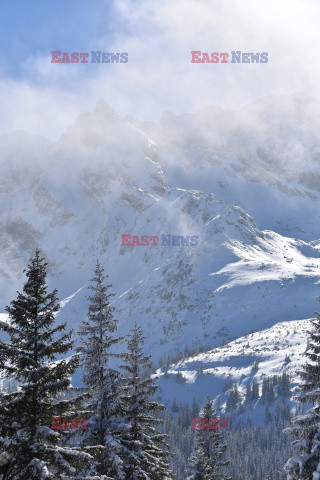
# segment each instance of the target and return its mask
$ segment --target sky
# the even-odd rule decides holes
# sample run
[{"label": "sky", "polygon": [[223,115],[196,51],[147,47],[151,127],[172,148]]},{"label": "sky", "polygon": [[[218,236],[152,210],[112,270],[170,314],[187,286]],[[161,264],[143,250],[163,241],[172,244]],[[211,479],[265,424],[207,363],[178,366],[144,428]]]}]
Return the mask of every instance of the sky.
[{"label": "sky", "polygon": [[[82,0],[27,0],[0,0],[0,135],[22,129],[34,134],[41,134],[52,140],[56,140],[80,113],[93,110],[98,100],[102,98],[111,106],[122,113],[132,115],[143,120],[159,121],[164,110],[178,114],[195,111],[209,105],[218,105],[224,108],[239,108],[261,97],[271,95],[290,95],[299,91],[319,98],[320,73],[317,49],[320,42],[320,3],[316,0],[229,0],[224,2],[217,0],[94,0],[90,2]],[[63,52],[128,52],[128,63],[118,64],[51,64],[51,53],[54,49]],[[191,50],[211,53],[238,50],[245,52],[268,52],[268,63],[240,64],[191,63]]]}]

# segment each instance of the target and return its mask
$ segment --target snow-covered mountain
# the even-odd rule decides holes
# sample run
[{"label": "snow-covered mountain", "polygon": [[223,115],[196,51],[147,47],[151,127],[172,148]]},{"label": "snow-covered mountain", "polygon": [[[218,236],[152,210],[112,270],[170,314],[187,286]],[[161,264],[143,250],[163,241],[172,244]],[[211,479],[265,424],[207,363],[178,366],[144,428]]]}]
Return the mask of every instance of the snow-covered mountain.
[{"label": "snow-covered mountain", "polygon": [[254,217],[261,228],[274,230],[282,234],[310,240],[319,238],[319,209],[314,206],[319,200],[320,185],[319,166],[320,160],[319,119],[320,103],[318,99],[302,94],[297,94],[292,96],[278,96],[263,97],[239,110],[223,109],[217,106],[208,107],[193,113],[177,116],[169,112],[164,113],[159,124],[143,123],[144,128],[160,145],[160,151],[164,152],[165,172],[170,185],[186,188],[198,188],[205,192],[213,192],[222,199],[235,201]]},{"label": "snow-covered mountain", "polygon": [[[49,262],[52,287],[57,287],[63,303],[58,318],[65,320],[76,330],[87,309],[86,290],[97,258],[103,264],[113,286],[120,335],[126,334],[136,319],[141,323],[146,337],[146,349],[156,362],[162,355],[174,355],[188,347],[190,351],[200,347],[209,350],[247,334],[271,328],[279,322],[310,318],[316,308],[315,298],[319,295],[320,251],[319,205],[320,145],[318,137],[320,102],[307,96],[264,98],[237,112],[214,107],[178,117],[166,112],[159,124],[143,122],[115,111],[101,100],[93,112],[80,115],[56,143],[20,131],[0,137],[0,206],[0,284],[1,312],[23,285],[22,269],[37,245],[46,253]],[[167,234],[198,237],[198,246],[121,246],[121,233],[140,236]]]},{"label": "snow-covered mountain", "polygon": [[[167,370],[163,367],[158,369],[156,373],[159,379],[160,389],[162,400],[170,408],[172,404],[172,398],[176,398],[177,403],[189,402],[191,404],[195,395],[202,403],[207,395],[216,400],[220,397],[221,406],[228,396],[222,390],[227,381],[238,385],[240,395],[244,398],[246,385],[249,380],[256,379],[261,393],[263,379],[267,377],[280,376],[284,373],[290,375],[292,387],[301,382],[297,373],[306,362],[305,352],[307,347],[308,333],[312,328],[310,319],[277,323],[271,328],[243,336],[227,344],[209,351],[188,357],[171,365]],[[252,411],[261,409],[261,402],[257,401],[255,405],[251,405]],[[182,375],[184,382],[179,381],[178,372]],[[262,418],[259,410],[257,417]],[[257,369],[254,368],[256,363],[258,365]]]}]

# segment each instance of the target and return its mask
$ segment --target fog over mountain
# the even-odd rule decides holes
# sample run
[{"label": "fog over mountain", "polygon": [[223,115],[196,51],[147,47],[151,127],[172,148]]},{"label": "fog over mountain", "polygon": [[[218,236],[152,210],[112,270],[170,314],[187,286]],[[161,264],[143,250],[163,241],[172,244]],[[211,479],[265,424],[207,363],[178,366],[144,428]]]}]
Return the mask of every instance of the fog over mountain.
[{"label": "fog over mountain", "polygon": [[[63,307],[58,315],[76,330],[87,309],[87,286],[97,258],[105,268],[116,294],[114,304],[119,321],[119,335],[126,334],[137,318],[147,336],[146,349],[156,362],[161,356],[199,347],[210,350],[244,335],[270,328],[280,322],[310,318],[316,308],[315,300],[319,293],[318,279],[320,272],[320,141],[319,137],[320,101],[305,94],[287,97],[264,97],[240,110],[227,110],[214,106],[179,116],[166,112],[159,123],[145,122],[115,111],[102,99],[92,113],[85,113],[74,121],[56,143],[21,131],[0,136],[0,163],[3,174],[0,180],[1,313],[24,283],[23,268],[37,245],[46,255],[50,264],[51,285],[58,288]],[[121,233],[139,236],[169,234],[183,236],[198,236],[198,246],[121,246]]]}]

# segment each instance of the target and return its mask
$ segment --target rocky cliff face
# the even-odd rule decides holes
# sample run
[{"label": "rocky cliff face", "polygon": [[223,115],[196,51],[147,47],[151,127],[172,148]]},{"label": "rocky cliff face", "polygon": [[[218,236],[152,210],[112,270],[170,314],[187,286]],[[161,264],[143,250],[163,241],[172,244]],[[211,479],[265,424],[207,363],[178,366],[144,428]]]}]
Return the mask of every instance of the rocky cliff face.
[{"label": "rocky cliff face", "polygon": [[[22,269],[37,245],[48,257],[52,284],[66,300],[59,315],[75,328],[86,313],[86,287],[97,257],[105,267],[113,287],[120,334],[126,334],[136,318],[142,325],[147,339],[146,347],[156,360],[162,355],[200,346],[209,349],[253,331],[269,328],[281,321],[309,318],[316,308],[315,299],[319,294],[316,282],[320,273],[319,247],[319,186],[317,180],[320,174],[319,102],[308,97],[265,98],[239,111],[227,111],[214,107],[179,117],[166,113],[159,124],[139,121],[116,112],[101,100],[93,112],[79,116],[56,143],[20,132],[1,137],[0,222],[0,282],[1,312],[23,283]],[[167,234],[198,237],[198,246],[121,246],[121,236],[125,233],[138,236]]]}]

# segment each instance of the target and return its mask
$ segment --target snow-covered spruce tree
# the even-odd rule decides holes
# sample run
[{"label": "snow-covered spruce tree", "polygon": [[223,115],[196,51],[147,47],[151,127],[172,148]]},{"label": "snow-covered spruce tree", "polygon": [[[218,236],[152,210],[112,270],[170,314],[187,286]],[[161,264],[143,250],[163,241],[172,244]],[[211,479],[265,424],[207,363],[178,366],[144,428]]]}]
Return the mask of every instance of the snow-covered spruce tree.
[{"label": "snow-covered spruce tree", "polygon": [[173,402],[171,409],[172,412],[175,413],[179,411],[179,407],[176,400],[176,397],[174,397]]},{"label": "snow-covered spruce tree", "polygon": [[[284,431],[295,438],[292,445],[296,453],[289,460],[284,467],[287,474],[287,480],[320,480],[320,314],[316,311],[317,317],[312,322],[314,328],[312,332],[309,332],[309,347],[305,354],[308,360],[299,373],[302,381],[298,388],[299,391],[295,398],[303,405],[314,405],[306,413],[297,415],[292,421],[292,426]],[[317,300],[320,301],[320,296]]]},{"label": "snow-covered spruce tree", "polygon": [[[229,464],[229,462],[222,459],[227,448],[227,444],[222,444],[222,436],[219,429],[207,429],[196,430],[195,435],[194,444],[194,452],[190,461],[190,470],[191,476],[188,477],[188,480],[232,480],[229,476],[223,472],[225,466]],[[200,416],[204,419],[208,419],[208,423],[210,423],[211,419],[216,418],[216,411],[213,407],[209,396],[207,396]]]},{"label": "snow-covered spruce tree", "polygon": [[272,419],[272,415],[269,408],[269,404],[268,402],[265,404],[264,419],[265,424],[269,425],[271,423]]},{"label": "snow-covered spruce tree", "polygon": [[125,373],[122,401],[126,411],[126,418],[132,428],[123,434],[121,441],[126,450],[124,460],[125,480],[168,480],[172,478],[168,463],[169,455],[166,440],[167,436],[161,433],[158,426],[164,421],[159,419],[157,414],[166,407],[151,400],[158,387],[155,383],[155,379],[147,375],[151,368],[150,357],[144,355],[142,348],[144,339],[141,328],[136,323],[127,340],[128,351],[123,355],[125,364],[121,366]]},{"label": "snow-covered spruce tree", "polygon": [[290,389],[290,379],[289,375],[284,372],[283,373],[281,377],[280,376],[279,383],[278,394],[283,396],[284,397],[290,397],[291,394]]},{"label": "snow-covered spruce tree", "polygon": [[[193,399],[192,405],[192,409],[191,413],[193,417],[199,416],[198,415],[200,410],[199,403],[197,397],[194,396]],[[220,397],[218,397],[218,401],[220,404]]]},{"label": "snow-covered spruce tree", "polygon": [[248,380],[246,384],[245,397],[245,401],[246,403],[250,403],[252,400],[252,392],[250,380]]},{"label": "snow-covered spruce tree", "polygon": [[259,398],[259,386],[256,378],[253,378],[251,394],[252,398],[252,400],[258,400]]},{"label": "snow-covered spruce tree", "polygon": [[226,409],[228,412],[233,411],[234,411],[237,409],[240,398],[238,387],[239,386],[235,385],[230,392],[226,402]]},{"label": "snow-covered spruce tree", "polygon": [[57,360],[57,355],[65,355],[72,347],[71,332],[65,332],[66,323],[55,325],[55,314],[59,308],[56,289],[51,293],[47,293],[46,274],[47,263],[37,250],[28,267],[26,273],[28,280],[15,300],[6,308],[10,318],[8,322],[0,321],[0,329],[8,334],[9,342],[0,341],[0,350],[1,368],[19,382],[19,391],[1,395],[0,402],[0,479],[5,480],[56,480],[64,478],[73,478],[77,471],[81,470],[86,462],[91,462],[92,456],[76,447],[63,447],[61,443],[61,432],[51,429],[51,418],[55,416],[69,416],[80,404],[83,396],[78,396],[71,400],[59,400],[59,396],[70,389],[70,376],[78,366],[78,356],[72,356],[65,360]]},{"label": "snow-covered spruce tree", "polygon": [[94,413],[99,423],[96,429],[93,424],[84,434],[81,443],[90,446],[100,446],[102,452],[89,469],[89,473],[109,476],[115,480],[122,480],[124,476],[121,457],[121,444],[119,439],[123,430],[130,427],[120,418],[124,416],[120,401],[120,395],[122,383],[119,372],[109,367],[110,356],[118,356],[110,350],[121,339],[114,336],[118,321],[114,316],[114,308],[110,303],[110,298],[115,295],[109,292],[111,285],[106,284],[107,275],[104,275],[104,268],[97,262],[93,278],[89,287],[93,294],[88,296],[89,304],[87,319],[82,322],[80,327],[81,345],[78,350],[81,355],[81,362],[84,370],[83,379],[85,385],[92,394],[92,400],[87,405]]}]

